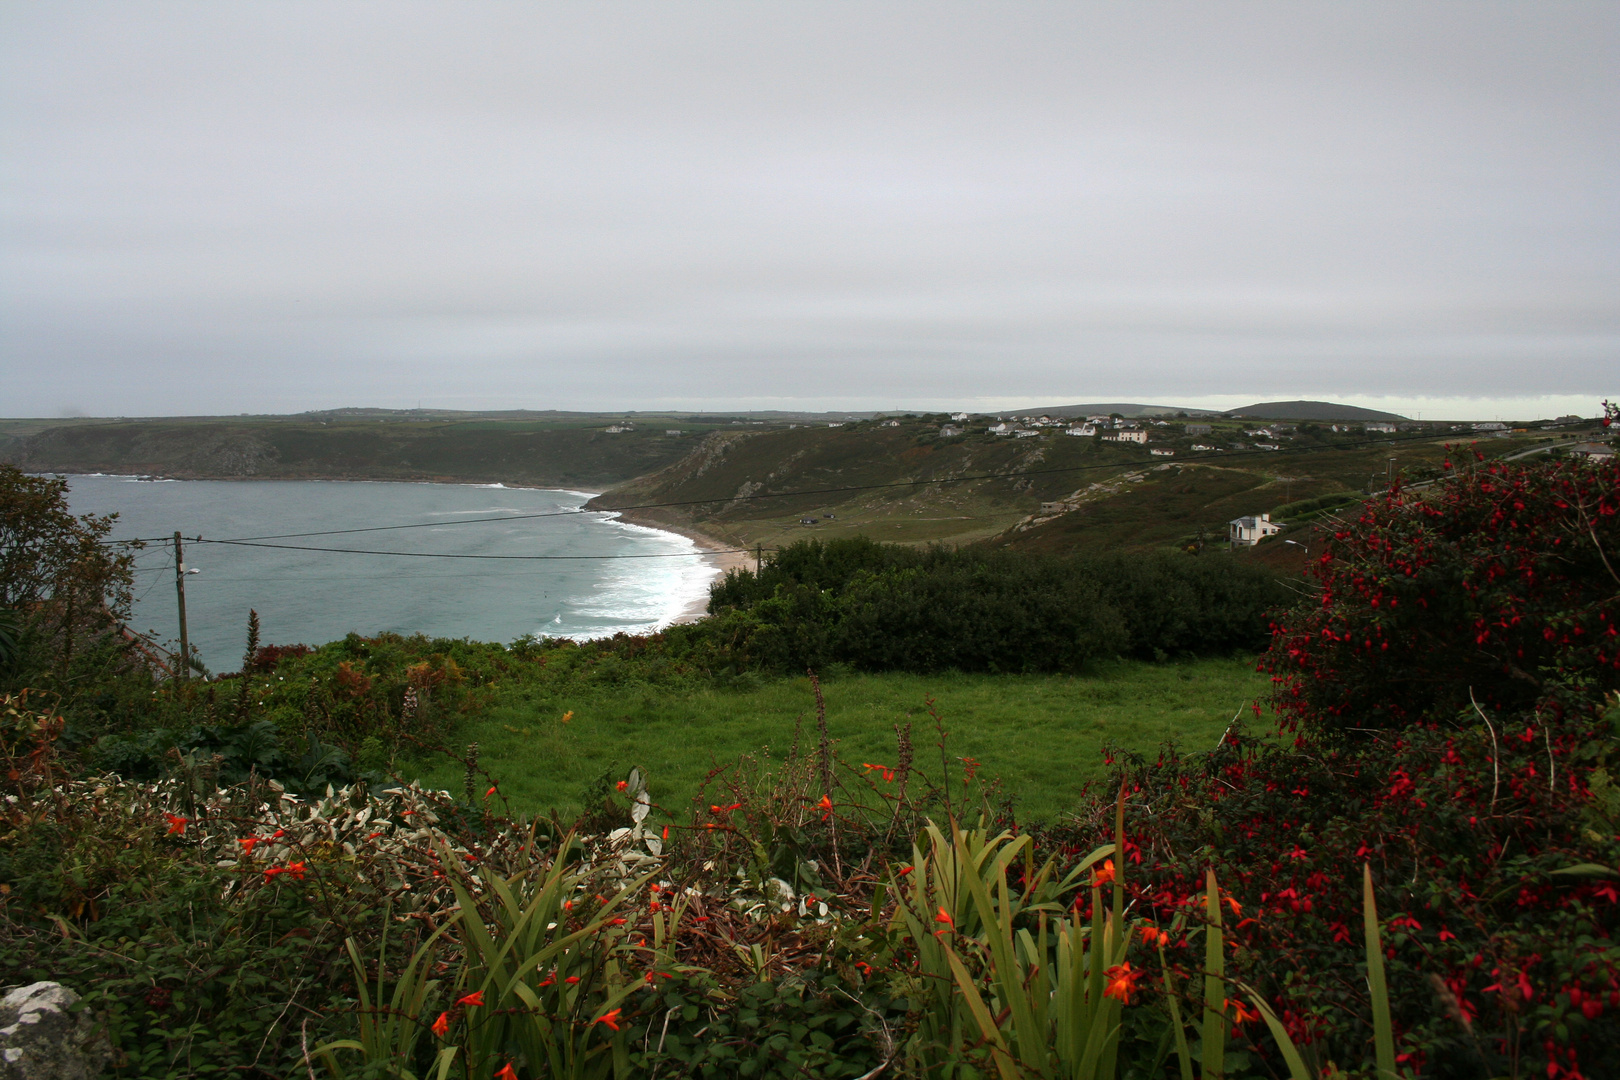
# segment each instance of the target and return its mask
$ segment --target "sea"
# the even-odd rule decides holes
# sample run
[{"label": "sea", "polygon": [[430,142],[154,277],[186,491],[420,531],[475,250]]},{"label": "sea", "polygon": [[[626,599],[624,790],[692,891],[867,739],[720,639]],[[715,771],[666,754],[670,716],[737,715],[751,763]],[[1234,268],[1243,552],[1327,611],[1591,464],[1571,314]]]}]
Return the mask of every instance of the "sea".
[{"label": "sea", "polygon": [[179,640],[172,534],[181,531],[186,577],[187,637],[211,672],[236,671],[245,650],[249,611],[258,611],[262,644],[320,644],[353,633],[389,632],[504,642],[535,636],[587,639],[660,630],[701,606],[719,572],[715,558],[686,537],[621,521],[612,513],[581,510],[593,493],[483,485],[330,481],[182,481],[107,475],[69,476],[69,504],[75,513],[118,514],[110,538],[147,540],[138,555],[132,628],[167,646]]}]

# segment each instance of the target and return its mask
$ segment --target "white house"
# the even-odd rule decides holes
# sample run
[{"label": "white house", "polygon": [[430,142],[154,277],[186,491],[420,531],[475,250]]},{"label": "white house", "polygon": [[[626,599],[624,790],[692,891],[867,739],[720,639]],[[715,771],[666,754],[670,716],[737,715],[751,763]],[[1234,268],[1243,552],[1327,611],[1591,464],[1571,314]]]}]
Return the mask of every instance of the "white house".
[{"label": "white house", "polygon": [[950,419],[954,421],[961,422],[968,420],[969,414],[965,412],[958,412],[950,415]]},{"label": "white house", "polygon": [[1148,439],[1147,432],[1139,430],[1123,430],[1103,436],[1104,441],[1119,442],[1127,442],[1139,444],[1145,444]]},{"label": "white house", "polygon": [[941,427],[938,433],[940,437],[945,438],[957,437],[963,434],[963,429],[954,425],[948,424]]},{"label": "white house", "polygon": [[1363,427],[1364,432],[1369,433],[1383,433],[1394,434],[1398,430],[1395,424],[1386,422],[1374,422],[1365,424]]},{"label": "white house", "polygon": [[1612,447],[1599,443],[1588,442],[1576,444],[1568,449],[1571,456],[1581,457],[1591,460],[1605,460],[1614,456],[1615,452]]},{"label": "white house", "polygon": [[1281,531],[1281,527],[1270,520],[1269,514],[1259,514],[1234,519],[1229,522],[1229,541],[1234,546],[1252,546],[1264,538],[1275,534]]},{"label": "white house", "polygon": [[1150,454],[1154,456],[1162,456],[1164,457],[1173,456],[1175,452],[1173,449],[1163,448],[1154,448],[1150,450]]},{"label": "white house", "polygon": [[1013,433],[1016,438],[1024,438],[1039,437],[1041,433],[1036,430],[1019,429]]},{"label": "white house", "polygon": [[1213,446],[1201,444],[1193,444],[1191,448],[1194,452],[1204,452],[1217,450],[1218,448]]},{"label": "white house", "polygon": [[1017,429],[1015,424],[1007,422],[1001,422],[987,428],[987,431],[992,434],[1001,436],[1013,434]]},{"label": "white house", "polygon": [[1065,435],[1082,437],[1089,436],[1094,436],[1096,433],[1096,428],[1090,424],[1081,424],[1068,427],[1065,431]]},{"label": "white house", "polygon": [[620,433],[634,430],[634,426],[630,424],[616,424],[608,426],[605,430],[608,433]]}]

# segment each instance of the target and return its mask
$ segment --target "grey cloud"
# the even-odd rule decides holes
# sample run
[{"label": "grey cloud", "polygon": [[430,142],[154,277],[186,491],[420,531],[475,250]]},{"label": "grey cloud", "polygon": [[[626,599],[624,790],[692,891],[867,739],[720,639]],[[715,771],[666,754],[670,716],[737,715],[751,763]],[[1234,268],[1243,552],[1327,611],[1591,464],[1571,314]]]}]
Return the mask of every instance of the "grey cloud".
[{"label": "grey cloud", "polygon": [[1518,398],[1607,392],[1619,337],[1617,9],[1603,5],[705,4],[13,5],[0,9],[0,149],[4,149],[0,364],[7,413],[54,412],[67,399],[95,413],[238,411],[356,403],[563,407],[837,400],[853,407],[1013,396],[1369,396]]}]

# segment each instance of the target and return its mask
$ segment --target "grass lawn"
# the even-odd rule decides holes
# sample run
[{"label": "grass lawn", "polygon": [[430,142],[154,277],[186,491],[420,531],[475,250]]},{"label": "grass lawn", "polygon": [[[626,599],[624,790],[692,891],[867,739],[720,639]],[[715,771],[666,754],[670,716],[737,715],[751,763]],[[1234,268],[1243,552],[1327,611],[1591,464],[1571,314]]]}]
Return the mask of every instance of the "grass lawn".
[{"label": "grass lawn", "polygon": [[[829,729],[846,761],[894,763],[894,724],[912,723],[917,767],[937,779],[941,759],[925,700],[931,696],[949,734],[948,754],[975,758],[1013,794],[1021,819],[1049,819],[1069,806],[1086,782],[1103,774],[1102,746],[1107,742],[1149,753],[1171,738],[1187,749],[1212,749],[1233,715],[1269,690],[1267,679],[1253,670],[1253,659],[1240,657],[1160,664],[1119,662],[1082,676],[851,674],[823,680]],[[609,770],[617,780],[635,764],[649,772],[654,800],[676,811],[684,806],[709,768],[768,747],[772,756],[784,756],[793,738],[796,717],[804,719],[807,746],[814,743],[814,701],[806,678],[788,678],[741,689],[514,688],[462,728],[457,739],[480,744],[482,765],[497,777],[514,811],[577,810],[585,787]],[[456,766],[424,766],[420,778],[430,785],[459,791],[462,779]]]}]

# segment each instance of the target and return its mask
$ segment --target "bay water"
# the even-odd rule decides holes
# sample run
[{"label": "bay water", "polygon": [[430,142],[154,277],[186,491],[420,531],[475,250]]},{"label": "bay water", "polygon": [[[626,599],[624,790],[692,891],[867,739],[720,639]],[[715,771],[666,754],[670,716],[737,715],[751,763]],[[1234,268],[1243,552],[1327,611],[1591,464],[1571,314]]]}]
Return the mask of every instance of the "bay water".
[{"label": "bay water", "polygon": [[[579,512],[591,493],[492,486],[381,482],[140,480],[131,476],[69,476],[69,503],[75,513],[120,514],[111,537],[155,540],[138,554],[133,628],[165,644],[179,639],[171,534],[183,533],[185,564],[200,571],[187,577],[188,638],[212,672],[236,670],[243,655],[249,609],[259,612],[262,644],[318,644],[352,633],[386,632],[506,642],[532,635],[583,639],[661,629],[702,604],[718,571],[714,559],[686,537],[618,521],[613,513]],[[286,536],[396,525],[420,527],[316,536]],[[267,537],[252,543],[278,546],[239,546],[216,541]],[[362,554],[301,548],[399,552],[404,554]]]}]

